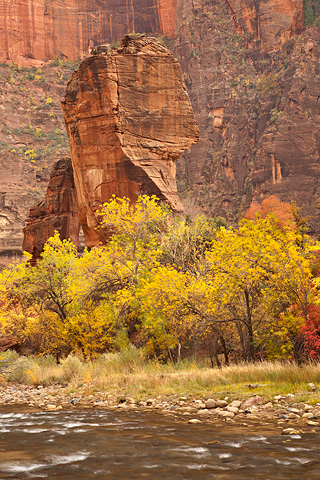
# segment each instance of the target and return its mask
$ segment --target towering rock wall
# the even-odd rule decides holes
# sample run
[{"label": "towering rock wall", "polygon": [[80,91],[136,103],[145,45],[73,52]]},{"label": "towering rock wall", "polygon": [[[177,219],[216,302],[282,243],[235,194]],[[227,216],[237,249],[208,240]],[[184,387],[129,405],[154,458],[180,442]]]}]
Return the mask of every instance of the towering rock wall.
[{"label": "towering rock wall", "polygon": [[171,36],[174,36],[176,0],[64,0],[59,2],[52,0],[0,0],[0,62],[10,60],[23,65],[31,65],[33,60],[41,61],[53,59],[55,55],[64,59],[76,59],[85,57],[91,48],[98,44],[117,41],[125,34],[131,32],[156,32]]},{"label": "towering rock wall", "polygon": [[204,2],[197,3],[190,0],[179,0],[177,8],[175,53],[181,64],[191,101],[200,130],[200,142],[178,162],[178,178],[180,191],[193,196],[207,214],[220,214],[235,222],[245,211],[252,201],[260,201],[268,195],[277,195],[284,201],[296,201],[305,214],[312,215],[311,228],[319,232],[320,216],[316,206],[320,194],[319,167],[320,122],[318,104],[320,96],[320,68],[319,31],[313,27],[301,33],[303,1],[243,0]]},{"label": "towering rock wall", "polygon": [[[178,0],[82,1],[46,2],[13,0],[0,0],[0,58],[29,63],[51,57],[76,58],[86,55],[90,46],[110,41],[118,41],[123,32],[138,31],[161,33],[174,37],[174,55],[178,58],[200,131],[200,142],[187,151],[177,161],[178,190],[186,197],[192,196],[208,215],[222,215],[234,222],[240,217],[253,200],[261,201],[266,196],[276,194],[284,201],[296,200],[313,219],[313,229],[319,232],[320,214],[315,207],[320,193],[318,183],[319,149],[320,142],[318,105],[319,91],[319,33],[315,28],[303,28],[303,0]],[[17,155],[21,148],[37,149],[38,137],[32,145],[29,136],[18,134],[20,125],[37,127],[44,131],[44,124],[61,128],[59,112],[43,110],[43,121],[39,121],[39,105],[33,105],[35,81],[19,83],[19,78],[30,73],[11,71],[0,66],[0,223],[0,254],[20,244],[18,233],[27,208],[35,202],[35,195],[40,195],[47,178],[40,166]],[[47,95],[57,106],[58,88],[62,88],[61,68],[57,65],[54,79],[41,83],[44,108]],[[56,149],[49,144],[50,150],[45,171],[52,165]],[[1,81],[2,70],[7,76]],[[28,89],[23,100],[23,90]]]},{"label": "towering rock wall", "polygon": [[181,211],[182,207],[177,193],[175,177],[176,171],[176,161],[186,149],[198,142],[198,129],[195,122],[191,105],[182,78],[182,73],[178,62],[173,57],[171,52],[152,38],[142,36],[128,35],[122,40],[119,50],[111,50],[110,46],[98,47],[93,55],[84,60],[69,82],[65,98],[62,104],[69,139],[79,205],[80,222],[82,226],[87,246],[93,246],[104,239],[104,233],[98,229],[96,213],[102,203],[108,201],[114,193],[118,197],[125,196],[135,202],[139,194],[155,195],[169,204],[174,211]]},{"label": "towering rock wall", "polygon": [[303,31],[304,24],[303,19],[303,0],[226,0],[233,18],[236,28],[239,33],[248,37],[251,46],[258,47],[263,50],[269,52],[275,51],[293,36],[299,34]]}]

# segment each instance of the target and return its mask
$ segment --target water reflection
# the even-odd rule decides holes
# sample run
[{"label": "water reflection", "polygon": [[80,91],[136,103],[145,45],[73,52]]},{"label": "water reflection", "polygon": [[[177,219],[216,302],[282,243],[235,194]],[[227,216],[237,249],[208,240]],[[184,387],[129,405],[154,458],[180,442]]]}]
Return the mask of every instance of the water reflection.
[{"label": "water reflection", "polygon": [[0,469],[1,479],[32,479],[36,478],[85,480],[111,478],[117,480],[140,479],[201,480],[214,479],[221,480],[274,479],[307,480],[320,479],[320,440],[317,434],[296,435],[290,438],[275,434],[272,429],[256,426],[254,436],[250,427],[242,428],[226,424],[222,427],[212,424],[188,425],[185,420],[169,418],[159,415],[136,412],[119,412],[100,410],[91,410],[64,412],[12,412],[1,410],[0,415]]}]

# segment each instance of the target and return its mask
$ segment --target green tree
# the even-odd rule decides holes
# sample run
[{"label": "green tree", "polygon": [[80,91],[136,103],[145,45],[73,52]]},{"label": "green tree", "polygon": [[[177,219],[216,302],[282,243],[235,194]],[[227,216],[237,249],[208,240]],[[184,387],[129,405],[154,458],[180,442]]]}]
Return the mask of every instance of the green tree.
[{"label": "green tree", "polygon": [[304,12],[304,17],[305,25],[308,26],[313,25],[313,24],[315,21],[315,13],[313,8],[313,4],[314,0],[304,0],[303,6]]}]

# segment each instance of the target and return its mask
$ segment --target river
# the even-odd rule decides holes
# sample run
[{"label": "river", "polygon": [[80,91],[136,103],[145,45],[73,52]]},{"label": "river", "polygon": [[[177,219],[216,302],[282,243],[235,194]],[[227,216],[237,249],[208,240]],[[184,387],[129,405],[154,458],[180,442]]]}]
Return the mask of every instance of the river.
[{"label": "river", "polygon": [[0,479],[50,479],[86,480],[95,479],[130,480],[135,479],[160,480],[242,480],[273,479],[308,480],[320,478],[320,435],[316,433],[288,436],[281,436],[273,426],[254,424],[242,426],[227,423],[219,425],[202,423],[195,425],[188,424],[186,418],[173,418],[153,413],[98,410],[82,410],[47,412],[1,409],[0,414]]}]

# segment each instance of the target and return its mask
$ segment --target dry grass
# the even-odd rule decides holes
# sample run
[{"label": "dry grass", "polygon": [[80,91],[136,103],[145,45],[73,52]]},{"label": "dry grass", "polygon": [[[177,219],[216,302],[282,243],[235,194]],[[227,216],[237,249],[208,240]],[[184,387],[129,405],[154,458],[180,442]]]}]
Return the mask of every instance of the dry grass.
[{"label": "dry grass", "polygon": [[[185,395],[192,397],[225,396],[246,398],[255,393],[269,399],[276,395],[294,394],[301,401],[320,402],[320,395],[309,387],[307,383],[313,383],[320,386],[320,364],[308,364],[300,366],[293,363],[268,362],[234,365],[220,369],[206,368],[191,362],[182,362],[178,365],[163,365],[157,362],[145,362],[137,349],[128,349],[122,352],[99,355],[96,360],[89,362],[82,361],[79,357],[70,355],[58,365],[53,357],[33,358],[20,357],[7,353],[7,362],[3,354],[1,374],[9,381],[20,383],[49,385],[53,383],[59,383],[69,385],[73,388],[84,387],[89,391],[106,391],[116,396],[126,395],[136,398],[176,396]],[[258,388],[250,389],[249,384],[258,384]]]}]

